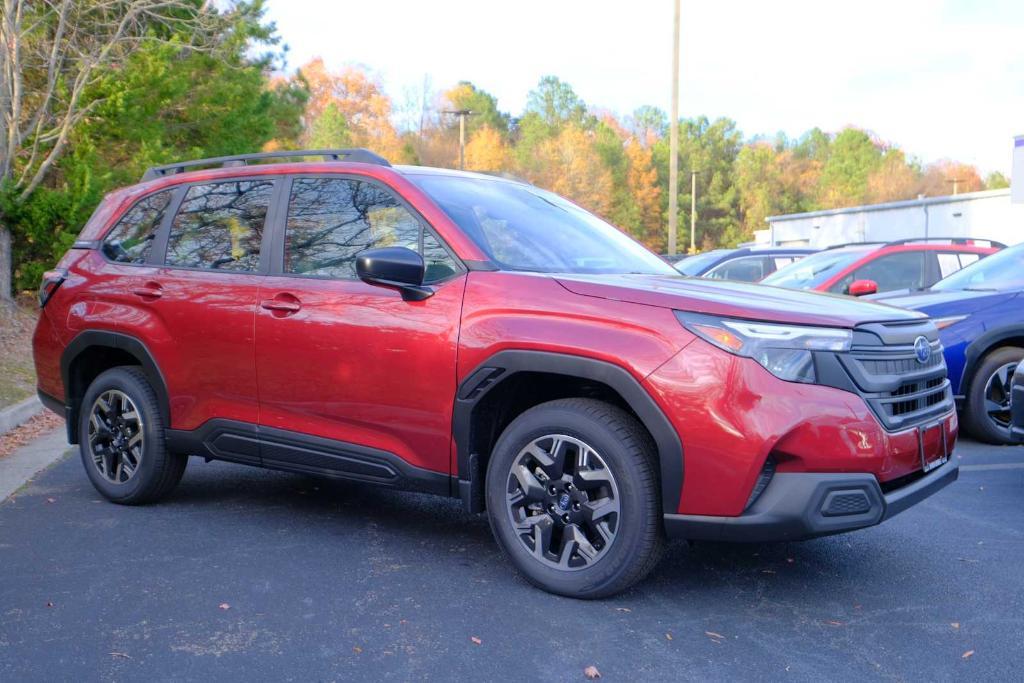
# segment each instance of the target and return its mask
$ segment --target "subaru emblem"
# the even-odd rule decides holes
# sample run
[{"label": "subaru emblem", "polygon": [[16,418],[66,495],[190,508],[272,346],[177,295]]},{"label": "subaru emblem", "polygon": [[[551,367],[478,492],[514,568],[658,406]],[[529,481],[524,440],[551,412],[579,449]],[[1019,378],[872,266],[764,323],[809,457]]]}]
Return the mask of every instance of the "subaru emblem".
[{"label": "subaru emblem", "polygon": [[914,349],[917,361],[921,364],[925,364],[930,360],[931,354],[931,349],[930,344],[926,338],[922,336],[918,336],[914,343]]}]

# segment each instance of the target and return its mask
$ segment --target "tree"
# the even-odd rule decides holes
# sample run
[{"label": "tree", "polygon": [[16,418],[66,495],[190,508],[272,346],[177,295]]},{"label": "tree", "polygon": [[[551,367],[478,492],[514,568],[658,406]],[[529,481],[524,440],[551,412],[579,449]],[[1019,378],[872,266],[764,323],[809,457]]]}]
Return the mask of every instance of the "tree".
[{"label": "tree", "polygon": [[[471,134],[484,127],[488,127],[495,131],[502,133],[507,132],[510,116],[497,110],[497,98],[467,81],[460,81],[455,87],[447,91],[443,96],[446,101],[445,109],[452,110],[469,110],[474,114],[466,120],[467,134]],[[457,121],[451,121],[450,126],[457,127]]]},{"label": "tree", "polygon": [[666,247],[666,236],[661,208],[661,189],[658,183],[658,175],[653,163],[653,154],[651,149],[642,145],[636,140],[630,140],[625,147],[625,153],[628,165],[627,185],[637,214],[634,226],[634,235],[652,250],[661,253]]},{"label": "tree", "polygon": [[818,205],[825,209],[859,205],[867,202],[869,178],[882,164],[883,153],[866,132],[855,128],[846,128],[833,139],[819,179]]},{"label": "tree", "polygon": [[920,192],[927,196],[944,196],[956,193],[973,192],[983,189],[983,185],[980,175],[974,166],[949,160],[942,160],[929,165],[925,170],[924,175],[921,181]]},{"label": "tree", "polygon": [[641,145],[650,146],[668,134],[668,117],[663,110],[649,105],[644,105],[635,110],[630,120],[630,129],[636,139]]},{"label": "tree", "polygon": [[555,137],[544,141],[537,150],[540,172],[530,177],[531,181],[542,187],[569,198],[589,210],[601,215],[607,215],[611,208],[612,176],[608,169],[604,167],[594,145],[593,134],[575,125],[568,125]]},{"label": "tree", "polygon": [[536,114],[545,125],[552,131],[558,131],[563,125],[571,123],[581,127],[586,127],[587,111],[586,105],[578,96],[568,83],[563,82],[554,76],[546,76],[541,78],[536,88],[528,94],[526,109],[526,114]]},{"label": "tree", "polygon": [[299,69],[299,75],[308,85],[310,95],[305,114],[305,126],[308,134],[316,120],[333,104],[346,121],[353,146],[368,148],[395,162],[407,159],[405,146],[391,122],[392,100],[382,91],[381,86],[364,71],[351,65],[333,73],[327,69],[322,59],[316,58]]},{"label": "tree", "polygon": [[1010,187],[1010,181],[1005,175],[997,171],[991,173],[986,176],[984,184],[987,190],[1005,189]]},{"label": "tree", "polygon": [[335,102],[331,102],[316,119],[312,121],[306,139],[306,149],[332,149],[345,148],[351,146],[351,137],[347,121]]},{"label": "tree", "polygon": [[[4,0],[0,24],[0,121],[0,185],[4,194],[4,213],[0,215],[0,242],[10,241],[7,212],[20,206],[38,189],[64,154],[73,131],[103,103],[102,99],[87,97],[91,88],[144,44],[163,43],[198,51],[215,49],[219,28],[237,12],[250,10],[231,8],[223,15],[198,0],[120,0],[108,2],[77,2],[73,0]],[[11,267],[0,273],[0,299],[11,298]]]},{"label": "tree", "polygon": [[511,153],[508,145],[499,131],[489,126],[479,127],[471,136],[466,146],[466,168],[470,170],[492,172],[501,172],[509,169],[511,161]]},{"label": "tree", "polygon": [[913,198],[916,194],[920,179],[920,172],[916,167],[908,163],[904,154],[900,149],[890,148],[884,152],[881,162],[868,176],[866,200],[870,203],[879,203],[909,199]]}]

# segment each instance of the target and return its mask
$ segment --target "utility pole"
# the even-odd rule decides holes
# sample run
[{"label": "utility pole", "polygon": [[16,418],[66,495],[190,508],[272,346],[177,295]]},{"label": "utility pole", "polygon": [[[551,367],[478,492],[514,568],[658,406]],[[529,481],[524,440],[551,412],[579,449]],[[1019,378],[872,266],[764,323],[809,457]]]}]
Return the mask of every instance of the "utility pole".
[{"label": "utility pole", "polygon": [[668,231],[668,254],[671,256],[676,254],[678,214],[678,173],[679,133],[678,129],[679,109],[679,54],[680,32],[680,0],[674,0],[674,14],[672,62],[672,94],[670,128],[669,226]]},{"label": "utility pole", "polygon": [[697,187],[696,182],[698,171],[694,169],[691,172],[691,216],[690,245],[689,254],[696,254],[696,242],[695,238],[696,230],[696,197]]},{"label": "utility pole", "polygon": [[466,118],[474,113],[470,110],[447,110],[442,113],[459,116],[459,169],[464,171],[465,153],[465,126]]},{"label": "utility pole", "polygon": [[954,178],[946,181],[952,184],[953,188],[953,195],[958,195],[959,183],[964,179]]}]

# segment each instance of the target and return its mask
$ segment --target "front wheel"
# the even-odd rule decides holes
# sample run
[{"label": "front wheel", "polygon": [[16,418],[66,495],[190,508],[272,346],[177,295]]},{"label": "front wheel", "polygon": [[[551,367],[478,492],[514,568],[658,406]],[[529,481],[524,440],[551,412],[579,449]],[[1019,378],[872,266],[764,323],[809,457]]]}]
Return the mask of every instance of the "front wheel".
[{"label": "front wheel", "polygon": [[1016,366],[1024,360],[1024,348],[1016,347],[1003,347],[991,352],[982,359],[970,382],[964,421],[968,432],[977,439],[990,443],[1003,445],[1013,443],[1010,432],[1011,418],[1010,411],[1012,377]]},{"label": "front wheel", "polygon": [[617,593],[640,581],[658,562],[663,544],[660,501],[652,440],[634,417],[614,406],[593,399],[564,399],[541,404],[521,414],[504,430],[495,447],[487,471],[486,489],[489,520],[497,541],[516,567],[532,583],[552,593],[579,598],[601,598]]},{"label": "front wheel", "polygon": [[81,457],[87,474],[95,488],[105,497],[113,502],[124,504],[140,504],[157,501],[167,495],[180,481],[187,463],[187,457],[167,452],[163,422],[156,394],[144,373],[137,367],[123,366],[103,372],[92,383],[87,390],[79,411],[79,440]]}]

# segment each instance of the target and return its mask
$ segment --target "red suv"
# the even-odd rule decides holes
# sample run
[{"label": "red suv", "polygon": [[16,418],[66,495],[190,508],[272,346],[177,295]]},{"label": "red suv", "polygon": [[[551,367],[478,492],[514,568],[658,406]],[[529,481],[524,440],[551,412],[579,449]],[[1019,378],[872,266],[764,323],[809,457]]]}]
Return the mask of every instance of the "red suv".
[{"label": "red suv", "polygon": [[1002,243],[988,240],[989,246],[981,246],[973,240],[958,238],[930,238],[918,240],[912,239],[883,243],[859,243],[835,246],[779,269],[761,280],[760,284],[857,296],[871,295],[886,292],[909,292],[923,290],[968,265],[1005,247]]},{"label": "red suv", "polygon": [[688,279],[610,225],[558,196],[523,183],[484,175],[396,166],[364,150],[296,153],[328,157],[324,162],[250,164],[266,154],[202,161],[152,169],[142,183],[110,194],[40,289],[42,311],[34,339],[41,398],[66,416],[69,440],[79,444],[86,473],[100,493],[118,504],[148,503],[168,494],[181,478],[189,455],[457,497],[469,512],[487,511],[494,534],[510,560],[533,584],[570,597],[605,597],[638,582],[656,563],[665,536],[730,541],[799,540],[867,527],[889,518],[957,479],[957,463],[950,458],[958,428],[936,327],[921,314],[869,303],[741,283]]}]

